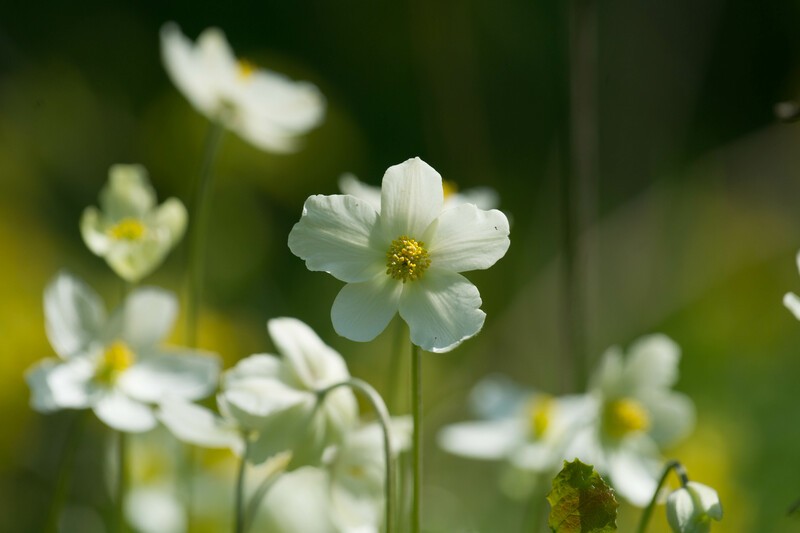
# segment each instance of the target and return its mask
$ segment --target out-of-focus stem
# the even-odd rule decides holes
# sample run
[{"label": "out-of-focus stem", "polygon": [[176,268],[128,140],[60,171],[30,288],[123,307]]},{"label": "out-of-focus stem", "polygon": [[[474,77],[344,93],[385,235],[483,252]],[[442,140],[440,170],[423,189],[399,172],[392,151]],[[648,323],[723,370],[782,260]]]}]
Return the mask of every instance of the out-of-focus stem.
[{"label": "out-of-focus stem", "polygon": [[128,438],[127,434],[121,431],[117,431],[117,475],[116,479],[117,483],[116,491],[115,512],[114,520],[116,531],[122,533],[126,532],[126,526],[124,508],[128,482],[127,457],[127,444]]},{"label": "out-of-focus stem", "polygon": [[66,499],[67,491],[72,475],[75,458],[87,415],[87,411],[81,411],[76,414],[74,419],[69,427],[56,480],[52,501],[48,514],[45,527],[45,533],[57,533],[59,529],[59,522],[60,514]]},{"label": "out-of-focus stem", "polygon": [[674,470],[679,477],[682,487],[685,487],[688,482],[688,476],[686,471],[682,464],[676,460],[672,460],[667,463],[650,502],[643,512],[640,521],[637,533],[644,533],[648,524],[653,511],[655,507],[658,495],[670,472]]},{"label": "out-of-focus stem", "polygon": [[411,364],[412,372],[411,386],[412,390],[413,441],[412,459],[413,471],[412,510],[411,517],[412,533],[420,533],[421,529],[422,493],[422,412],[423,408],[421,358],[421,349],[412,342],[411,346],[412,360]]},{"label": "out-of-focus stem", "polygon": [[245,529],[244,489],[247,458],[249,454],[250,440],[248,435],[243,435],[245,444],[238,471],[236,484],[235,486],[234,533],[244,533]]}]

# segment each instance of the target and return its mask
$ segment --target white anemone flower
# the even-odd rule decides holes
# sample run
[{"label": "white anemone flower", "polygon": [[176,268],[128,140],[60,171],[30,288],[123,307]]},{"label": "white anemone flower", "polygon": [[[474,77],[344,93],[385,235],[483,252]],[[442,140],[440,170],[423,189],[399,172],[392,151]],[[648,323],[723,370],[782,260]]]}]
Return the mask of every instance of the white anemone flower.
[{"label": "white anemone flower", "polygon": [[60,273],[47,287],[44,298],[47,337],[60,359],[45,359],[28,370],[26,377],[32,392],[31,405],[37,411],[50,412],[62,409],[80,409],[91,408],[102,421],[116,430],[128,432],[142,432],[153,428],[157,421],[150,405],[159,402],[169,395],[194,401],[207,396],[216,388],[220,363],[218,356],[181,348],[166,349],[159,346],[171,329],[177,314],[177,300],[173,294],[156,288],[140,288],[132,292],[109,318],[98,295],[80,280],[66,273]]},{"label": "white anemone flower", "polygon": [[273,152],[292,152],[298,147],[298,137],[320,124],[325,113],[325,101],[318,89],[311,83],[293,81],[283,75],[256,67],[252,63],[236,58],[222,31],[216,28],[209,28],[202,32],[195,43],[191,42],[175,23],[168,23],[161,28],[161,48],[164,65],[171,79],[196,110],[213,121],[221,123],[261,150]]},{"label": "white anemone flower", "polygon": [[593,464],[600,473],[609,477],[612,485],[619,493],[634,505],[643,506],[649,502],[656,490],[662,462],[660,451],[687,436],[693,428],[695,419],[694,405],[688,397],[671,389],[678,379],[680,348],[673,340],[660,333],[639,338],[630,348],[626,359],[618,346],[606,350],[585,400],[586,424],[573,437],[565,453],[566,458],[579,458],[587,464]]},{"label": "white anemone flower", "polygon": [[172,197],[159,206],[156,205],[156,195],[148,180],[147,171],[141,165],[115,165],[110,168],[108,182],[100,192],[100,210],[92,206],[85,209],[80,222],[80,228],[85,243],[93,253],[104,258],[112,269],[124,280],[134,283],[146,276],[162,263],[168,253],[182,238],[187,224],[187,212],[181,201]]},{"label": "white anemone flower", "polygon": [[723,513],[722,508],[717,492],[712,488],[700,483],[689,481],[685,486],[674,491],[668,496],[666,506],[667,520],[675,533],[709,533],[712,521],[721,521]]},{"label": "white anemone flower", "polygon": [[320,403],[319,392],[332,385],[346,381],[351,377],[340,354],[325,344],[308,325],[294,318],[271,319],[267,325],[274,343],[283,357],[267,354],[253,355],[241,361],[223,376],[222,391],[217,398],[221,416],[203,407],[176,400],[167,401],[161,404],[160,419],[178,438],[201,446],[219,448],[229,447],[237,454],[244,449],[245,439],[249,439],[249,460],[257,464],[277,454],[288,450],[292,452],[291,468],[309,464],[318,464],[326,447],[339,441],[358,421],[358,407],[353,392],[346,388],[333,389]]},{"label": "white anemone flower", "polygon": [[[480,209],[487,210],[497,208],[499,204],[499,197],[496,191],[489,187],[477,187],[461,191],[453,181],[442,180],[444,201],[443,210],[467,203],[476,205]],[[351,173],[345,173],[340,176],[338,183],[340,191],[344,194],[352,195],[369,203],[376,211],[380,212],[381,200],[381,188],[364,183]]]},{"label": "white anemone flower", "polygon": [[[795,293],[789,292],[784,295],[783,302],[784,306],[800,321],[800,298]],[[800,253],[798,253],[796,257],[796,261],[799,271],[800,269]]]},{"label": "white anemone flower", "polygon": [[383,177],[380,213],[368,202],[350,195],[310,196],[305,203],[301,219],[290,232],[288,244],[292,252],[304,260],[309,270],[326,272],[347,283],[335,299],[331,313],[334,329],[341,335],[355,341],[370,341],[383,331],[397,311],[409,326],[412,342],[426,351],[446,352],[479,332],[485,320],[478,289],[459,272],[489,268],[506,253],[510,241],[508,219],[498,210],[483,211],[470,203],[444,210],[442,180],[440,174],[418,157],[389,168]]},{"label": "white anemone flower", "polygon": [[479,460],[506,460],[517,469],[538,474],[553,474],[560,468],[565,447],[585,409],[582,397],[578,396],[555,397],[545,393],[521,388],[506,378],[491,376],[480,381],[472,390],[469,401],[473,409],[484,419],[452,424],[444,427],[438,434],[438,442],[441,448],[453,454]]}]

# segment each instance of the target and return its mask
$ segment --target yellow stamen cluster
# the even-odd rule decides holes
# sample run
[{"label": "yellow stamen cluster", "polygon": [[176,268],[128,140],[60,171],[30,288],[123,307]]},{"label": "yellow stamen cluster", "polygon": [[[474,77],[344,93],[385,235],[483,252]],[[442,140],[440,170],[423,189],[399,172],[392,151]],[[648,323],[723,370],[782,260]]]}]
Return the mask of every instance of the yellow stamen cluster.
[{"label": "yellow stamen cluster", "polygon": [[606,434],[614,438],[621,438],[632,432],[645,431],[650,428],[650,418],[648,413],[644,406],[633,398],[622,398],[610,402],[606,405],[603,414],[603,424]]},{"label": "yellow stamen cluster", "polygon": [[107,230],[108,235],[117,240],[123,240],[134,241],[141,240],[146,232],[146,228],[140,220],[133,218],[125,218],[120,221]]},{"label": "yellow stamen cluster", "polygon": [[549,395],[541,395],[531,400],[528,405],[529,428],[530,434],[533,440],[537,440],[543,437],[549,426],[552,418],[552,412],[555,406],[555,401],[553,397]]},{"label": "yellow stamen cluster", "polygon": [[457,185],[455,182],[448,180],[442,180],[443,191],[443,195],[445,200],[449,197],[457,193],[458,189]]},{"label": "yellow stamen cluster", "polygon": [[394,279],[400,280],[404,283],[408,281],[414,281],[420,278],[431,264],[431,261],[424,242],[419,242],[407,236],[402,236],[393,240],[387,254],[387,268],[386,273]]},{"label": "yellow stamen cluster", "polygon": [[258,68],[255,64],[245,59],[239,59],[237,62],[238,74],[239,78],[243,80],[247,80],[255,73]]},{"label": "yellow stamen cluster", "polygon": [[97,372],[96,379],[104,383],[113,383],[120,374],[132,366],[136,359],[134,352],[124,343],[120,341],[116,341],[107,346],[99,363]]}]

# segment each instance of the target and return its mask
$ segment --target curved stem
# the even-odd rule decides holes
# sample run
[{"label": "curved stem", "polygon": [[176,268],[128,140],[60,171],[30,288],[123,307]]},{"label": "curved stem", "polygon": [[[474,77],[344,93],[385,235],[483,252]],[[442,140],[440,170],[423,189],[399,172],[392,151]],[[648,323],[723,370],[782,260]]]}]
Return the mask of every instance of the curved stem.
[{"label": "curved stem", "polygon": [[245,529],[244,491],[244,486],[247,460],[250,444],[250,440],[248,435],[243,435],[245,444],[244,450],[239,467],[235,489],[234,529],[234,533],[244,533]]},{"label": "curved stem", "polygon": [[219,122],[213,122],[210,129],[206,140],[202,165],[199,180],[196,187],[193,207],[193,220],[190,238],[189,261],[189,290],[187,312],[187,345],[191,348],[197,348],[197,338],[198,318],[201,301],[204,272],[205,246],[208,239],[208,230],[210,207],[210,196],[212,189],[213,175],[212,168],[220,147],[225,127]]},{"label": "curved stem", "polygon": [[352,379],[332,385],[318,392],[319,397],[322,402],[327,394],[340,387],[348,387],[363,394],[369,401],[377,415],[383,434],[385,461],[385,489],[386,511],[386,533],[394,532],[394,503],[395,475],[390,428],[390,416],[385,403],[376,390],[367,382],[357,378]]},{"label": "curved stem", "polygon": [[650,502],[643,512],[640,521],[637,533],[644,533],[656,504],[657,498],[660,491],[667,478],[670,471],[674,470],[679,477],[682,487],[685,487],[689,480],[686,470],[681,463],[676,460],[672,460],[666,463],[663,473],[657,485],[656,489]]},{"label": "curved stem", "polygon": [[47,517],[45,529],[46,533],[56,533],[59,528],[59,521],[60,513],[65,501],[69,484],[72,474],[74,462],[81,436],[83,432],[83,427],[87,418],[85,410],[77,413],[75,418],[69,428],[65,443],[61,461],[59,467],[52,502]]},{"label": "curved stem", "polygon": [[276,467],[274,471],[269,472],[253,494],[247,507],[245,519],[245,531],[249,530],[255,520],[258,509],[261,503],[268,492],[280,477],[284,473],[289,462],[290,456],[286,461],[280,462]]},{"label": "curved stem", "polygon": [[413,451],[412,455],[413,473],[412,508],[411,516],[413,533],[419,533],[421,529],[422,463],[422,410],[423,406],[421,361],[420,348],[411,342],[412,360],[412,405],[413,427]]},{"label": "curved stem", "polygon": [[127,487],[128,483],[127,459],[127,435],[121,431],[117,431],[117,480],[115,510],[115,524],[117,533],[123,533],[126,529],[124,511],[124,506]]}]

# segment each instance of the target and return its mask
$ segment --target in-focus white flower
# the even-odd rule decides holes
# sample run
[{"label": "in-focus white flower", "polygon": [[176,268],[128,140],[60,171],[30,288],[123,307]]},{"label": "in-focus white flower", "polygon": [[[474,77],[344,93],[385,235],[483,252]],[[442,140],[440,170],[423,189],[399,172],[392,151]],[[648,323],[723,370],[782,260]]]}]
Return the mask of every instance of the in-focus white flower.
[{"label": "in-focus white flower", "polygon": [[172,81],[196,109],[214,122],[220,122],[259,149],[274,152],[289,152],[297,149],[298,137],[320,124],[324,116],[325,100],[315,85],[306,82],[295,82],[283,75],[264,69],[258,68],[251,63],[235,57],[222,31],[216,28],[209,28],[202,32],[195,43],[191,42],[175,23],[168,23],[161,28],[161,48],[164,65]]},{"label": "in-focus white flower", "polygon": [[[795,293],[789,292],[784,295],[783,302],[785,307],[800,321],[800,298]],[[796,257],[796,261],[799,271],[800,269],[800,251]]]},{"label": "in-focus white flower", "polygon": [[410,328],[412,342],[427,351],[446,352],[479,332],[485,319],[478,289],[459,272],[489,268],[506,253],[509,245],[509,224],[504,214],[496,210],[484,211],[468,203],[444,211],[442,180],[439,173],[418,157],[389,168],[383,178],[380,213],[368,202],[349,195],[311,196],[305,203],[301,219],[290,232],[288,244],[292,252],[304,260],[309,270],[327,272],[347,284],[336,297],[331,312],[334,329],[341,335],[354,341],[370,341],[380,333],[398,311]]},{"label": "in-focus white flower", "polygon": [[655,492],[662,462],[660,450],[684,438],[693,429],[695,418],[694,405],[688,397],[671,389],[678,379],[680,348],[673,340],[661,333],[640,338],[630,347],[628,356],[624,357],[620,347],[611,347],[604,355],[584,402],[586,424],[573,436],[564,456],[570,458],[579,458],[587,464],[593,464],[600,473],[609,477],[613,488],[634,505],[643,506],[649,502]]},{"label": "in-focus white flower", "polygon": [[187,212],[180,200],[171,197],[160,206],[156,206],[156,195],[148,180],[147,171],[141,165],[113,165],[109,172],[109,180],[100,193],[100,210],[92,206],[85,209],[81,218],[80,227],[84,241],[91,251],[106,260],[110,266],[120,277],[129,282],[137,282],[150,273],[163,262],[167,254],[179,241],[183,235],[187,224]]},{"label": "in-focus white flower", "polygon": [[723,513],[722,508],[717,492],[712,488],[699,483],[690,481],[685,486],[674,491],[668,496],[666,506],[667,520],[675,533],[708,533],[711,528],[711,521],[721,521]]},{"label": "in-focus white flower", "polygon": [[443,427],[438,436],[438,444],[448,452],[465,457],[482,460],[508,460],[515,468],[536,473],[554,473],[560,467],[565,447],[584,411],[584,400],[578,396],[555,397],[545,393],[522,389],[506,378],[490,376],[477,383],[470,395],[470,403],[475,411],[485,416],[483,420],[456,423]]},{"label": "in-focus white flower", "polygon": [[167,396],[195,400],[205,397],[216,388],[220,363],[217,356],[183,348],[166,349],[159,346],[171,329],[177,314],[177,301],[173,294],[156,288],[141,288],[133,291],[112,315],[108,316],[98,295],[80,280],[66,273],[60,273],[47,287],[44,298],[47,337],[60,359],[45,359],[28,370],[26,377],[32,392],[31,406],[41,412],[50,412],[66,408],[77,409],[91,408],[100,419],[114,429],[129,432],[138,432],[150,430],[158,423],[150,405],[161,401]]},{"label": "in-focus white flower", "polygon": [[247,437],[250,441],[248,459],[254,463],[260,463],[272,456],[288,450],[292,452],[292,469],[307,464],[318,464],[326,447],[341,441],[343,435],[357,424],[358,408],[353,392],[344,387],[331,391],[320,403],[318,391],[351,378],[340,354],[328,346],[304,322],[291,318],[279,318],[268,321],[267,327],[274,343],[283,357],[267,354],[251,355],[223,375],[222,391],[217,398],[221,416],[203,407],[173,399],[162,403],[159,414],[162,421],[179,439],[206,447],[228,447],[241,454]]},{"label": "in-focus white flower", "polygon": [[[442,180],[444,201],[443,210],[469,203],[474,205],[483,210],[496,209],[499,204],[499,198],[497,193],[494,189],[487,187],[479,187],[460,191],[454,182]],[[343,194],[352,195],[369,203],[376,211],[380,212],[381,200],[381,188],[367,184],[358,180],[356,176],[350,173],[346,173],[340,176],[338,184],[340,190]]]}]

